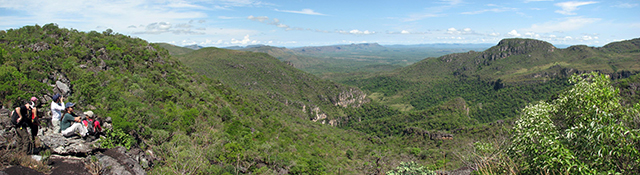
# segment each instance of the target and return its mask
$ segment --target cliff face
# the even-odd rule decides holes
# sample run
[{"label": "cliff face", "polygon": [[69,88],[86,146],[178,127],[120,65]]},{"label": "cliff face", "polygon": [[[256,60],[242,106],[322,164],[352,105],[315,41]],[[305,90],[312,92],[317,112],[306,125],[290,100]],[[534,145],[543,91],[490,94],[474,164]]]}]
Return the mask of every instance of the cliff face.
[{"label": "cliff face", "polygon": [[553,52],[557,49],[553,45],[547,42],[538,40],[528,39],[504,39],[499,42],[499,44],[486,50],[479,57],[492,61],[494,60],[508,57],[512,55],[516,55],[527,54],[538,51],[547,52]]},{"label": "cliff face", "polygon": [[341,92],[341,93],[337,95],[337,100],[334,104],[335,106],[350,107],[348,106],[355,107],[359,107],[363,104],[369,102],[366,98],[366,94],[358,89],[350,88],[349,90]]}]

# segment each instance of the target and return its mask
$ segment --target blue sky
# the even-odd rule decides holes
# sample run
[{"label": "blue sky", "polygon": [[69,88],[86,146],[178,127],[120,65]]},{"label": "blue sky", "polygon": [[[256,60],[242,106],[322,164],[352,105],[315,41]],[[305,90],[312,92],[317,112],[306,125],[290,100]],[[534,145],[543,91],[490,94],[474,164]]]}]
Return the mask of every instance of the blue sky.
[{"label": "blue sky", "polygon": [[116,32],[141,38],[153,42],[166,42],[181,46],[193,44],[218,47],[259,44],[290,47],[329,45],[357,43],[402,44],[447,43],[495,43],[504,38],[534,38],[557,44],[581,44],[600,46],[610,42],[631,39],[640,37],[640,0],[609,0],[579,1],[545,0],[483,1],[459,0],[442,0],[438,1],[408,0],[381,1],[327,0],[318,1],[298,0],[209,0],[205,1],[157,0],[87,0],[0,0],[0,31],[27,25],[57,23],[60,27],[73,28],[82,31],[103,31],[109,28]]}]

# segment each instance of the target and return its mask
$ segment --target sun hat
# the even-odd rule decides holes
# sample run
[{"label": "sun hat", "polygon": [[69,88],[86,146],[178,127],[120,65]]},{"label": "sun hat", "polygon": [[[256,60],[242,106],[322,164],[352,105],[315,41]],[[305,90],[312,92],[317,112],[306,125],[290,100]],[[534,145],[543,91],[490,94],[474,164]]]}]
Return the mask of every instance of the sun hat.
[{"label": "sun hat", "polygon": [[65,108],[73,107],[75,104],[71,102],[67,102],[69,103],[66,103]]},{"label": "sun hat", "polygon": [[89,118],[94,118],[94,113],[91,111],[87,111],[83,113]]}]

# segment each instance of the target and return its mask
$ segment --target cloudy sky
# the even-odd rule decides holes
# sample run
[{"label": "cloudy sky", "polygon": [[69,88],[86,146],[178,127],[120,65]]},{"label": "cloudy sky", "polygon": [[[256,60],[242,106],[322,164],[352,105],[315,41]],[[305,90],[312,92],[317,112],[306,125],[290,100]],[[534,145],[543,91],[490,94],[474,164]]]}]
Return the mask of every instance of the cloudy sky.
[{"label": "cloudy sky", "polygon": [[494,1],[448,0],[433,1],[415,0],[282,0],[278,1],[266,0],[114,0],[0,0],[0,31],[27,25],[55,23],[61,27],[72,28],[82,31],[103,31],[109,28],[118,33],[134,36],[153,42],[165,42],[183,46],[194,44],[219,47],[259,44],[290,47],[327,45],[374,42],[386,45],[397,44],[450,43],[495,43],[504,38],[534,38],[557,44],[581,44],[600,46],[610,42],[640,37],[640,0],[601,0],[591,1],[535,0]]}]

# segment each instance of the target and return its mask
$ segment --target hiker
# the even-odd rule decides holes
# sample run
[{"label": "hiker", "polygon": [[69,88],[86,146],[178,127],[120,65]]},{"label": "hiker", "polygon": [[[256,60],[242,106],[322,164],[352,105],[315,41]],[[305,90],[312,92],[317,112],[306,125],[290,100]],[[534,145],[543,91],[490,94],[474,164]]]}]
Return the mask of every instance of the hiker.
[{"label": "hiker", "polygon": [[70,137],[75,135],[77,134],[81,136],[81,137],[85,137],[87,134],[87,130],[82,126],[81,122],[81,118],[77,116],[73,113],[73,108],[76,104],[69,102],[65,104],[65,113],[60,122],[60,128],[62,135],[66,137]]},{"label": "hiker", "polygon": [[52,100],[51,107],[52,117],[51,122],[53,126],[53,130],[55,133],[59,133],[60,131],[60,121],[62,117],[63,114],[62,111],[65,110],[64,104],[63,99],[64,101],[64,97],[59,94],[55,94],[53,97],[53,102]]},{"label": "hiker", "polygon": [[11,112],[12,119],[11,117],[11,122],[14,126],[18,137],[18,151],[25,152],[32,151],[34,146],[33,139],[27,131],[27,127],[30,127],[32,120],[32,112],[34,112],[34,102],[28,101],[23,105],[15,108],[15,110]]},{"label": "hiker", "polygon": [[89,135],[93,136],[97,136],[98,135],[102,132],[102,128],[99,121],[96,118],[95,114],[91,111],[84,112],[86,119],[83,119],[82,122],[83,126],[87,129]]},{"label": "hiker", "polygon": [[31,130],[31,137],[35,142],[35,137],[37,136],[39,127],[40,125],[39,120],[39,116],[37,116],[37,107],[36,109],[38,99],[35,97],[31,97],[30,99],[32,108],[31,111],[31,116],[30,121],[27,122],[27,123]]}]

